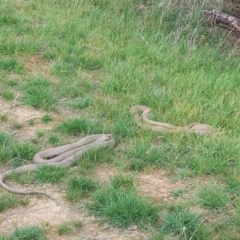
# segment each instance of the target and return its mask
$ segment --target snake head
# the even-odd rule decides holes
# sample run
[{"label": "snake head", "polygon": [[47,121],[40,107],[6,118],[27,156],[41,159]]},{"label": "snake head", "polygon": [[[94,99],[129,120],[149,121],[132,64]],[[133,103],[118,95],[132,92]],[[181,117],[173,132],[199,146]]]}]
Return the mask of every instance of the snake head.
[{"label": "snake head", "polygon": [[133,115],[134,114],[138,112],[142,112],[148,109],[149,109],[149,107],[142,105],[137,105],[132,107],[131,107],[130,111]]}]

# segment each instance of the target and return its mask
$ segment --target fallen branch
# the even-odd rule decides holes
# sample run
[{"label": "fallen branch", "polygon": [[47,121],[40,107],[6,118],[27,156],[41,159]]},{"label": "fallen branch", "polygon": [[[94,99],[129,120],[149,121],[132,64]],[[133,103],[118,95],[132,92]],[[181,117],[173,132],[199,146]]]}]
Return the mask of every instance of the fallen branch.
[{"label": "fallen branch", "polygon": [[229,29],[234,32],[239,33],[240,33],[240,19],[237,18],[222,12],[216,10],[210,11],[208,11],[204,10],[204,13],[208,19],[209,20],[214,24],[218,24],[222,27],[228,28]]}]

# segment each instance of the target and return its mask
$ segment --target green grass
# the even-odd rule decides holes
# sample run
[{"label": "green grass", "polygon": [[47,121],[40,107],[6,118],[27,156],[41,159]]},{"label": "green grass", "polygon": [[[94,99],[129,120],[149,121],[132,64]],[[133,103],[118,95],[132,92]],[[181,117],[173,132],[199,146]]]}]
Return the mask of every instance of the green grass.
[{"label": "green grass", "polygon": [[136,185],[134,181],[134,177],[130,175],[125,175],[119,174],[121,175],[117,175],[112,178],[110,182],[111,186],[116,189],[123,190],[127,190],[132,191],[136,189]]},{"label": "green grass", "polygon": [[136,225],[143,228],[147,228],[151,225],[156,225],[158,221],[159,216],[159,212],[158,207],[148,202],[132,192],[120,190],[115,188],[109,187],[96,191],[93,196],[93,203],[88,206],[91,212],[98,216],[102,216],[104,221],[108,222],[111,225],[122,228],[126,228],[131,225]]},{"label": "green grass", "polygon": [[61,224],[59,227],[58,225],[57,231],[58,235],[62,235],[71,233],[72,232],[72,228],[68,223],[65,223]]},{"label": "green grass", "polygon": [[[208,237],[211,237],[209,232],[202,226],[202,220],[201,220],[199,215],[195,213],[194,213],[187,209],[183,209],[182,207],[174,206],[173,208],[168,211],[165,215],[163,223],[161,230],[162,233],[159,235],[159,239],[161,239],[160,236],[162,236],[172,234],[179,237],[179,239],[211,239]],[[157,237],[154,239],[158,239]]]},{"label": "green grass", "polygon": [[0,94],[4,97],[2,98],[6,99],[8,101],[15,99],[14,98],[14,93],[10,90],[6,89],[5,91]]},{"label": "green grass", "polygon": [[96,122],[89,121],[85,119],[79,118],[73,118],[75,119],[70,119],[66,120],[61,124],[57,127],[57,130],[63,133],[71,135],[77,136],[81,134],[101,133],[102,133],[102,131],[101,127],[98,122],[94,121]]},{"label": "green grass", "polygon": [[18,142],[13,140],[12,136],[0,131],[0,144],[1,150],[0,148],[1,163],[5,163],[9,161],[13,166],[17,166],[21,165],[27,161],[25,160],[29,160],[32,159],[32,158],[36,152],[36,147],[32,144],[27,142],[23,143]]},{"label": "green grass", "polygon": [[74,202],[80,201],[81,199],[82,198],[91,195],[89,194],[95,191],[99,188],[99,186],[98,182],[92,180],[92,179],[86,177],[78,178],[74,177],[70,179],[67,185],[66,193],[66,197],[69,201]]},{"label": "green grass", "polygon": [[146,167],[150,165],[154,165],[161,164],[162,160],[160,154],[160,147],[154,147],[147,143],[136,143],[131,149],[127,151],[128,158],[129,160],[127,166],[128,169],[131,170],[135,171],[142,170]]},{"label": "green grass", "polygon": [[8,116],[5,114],[1,115],[0,116],[0,122],[7,122],[8,120]]},{"label": "green grass", "polygon": [[210,186],[202,188],[199,193],[199,201],[202,206],[213,210],[217,210],[223,208],[229,204],[230,202],[230,196],[223,187],[216,185],[212,185],[214,186]]},{"label": "green grass", "polygon": [[8,236],[4,237],[1,237],[0,235],[0,239],[3,240],[23,240],[21,239],[28,240],[33,240],[31,239],[38,240],[45,240],[46,238],[44,232],[40,227],[36,226],[25,226],[27,227],[17,228]]},{"label": "green grass", "polygon": [[42,165],[36,172],[36,173],[35,177],[37,182],[42,183],[47,183],[45,182],[52,183],[58,183],[61,179],[65,177],[67,173],[67,169],[66,168],[56,167],[49,166],[45,165]]},{"label": "green grass", "polygon": [[62,182],[65,176],[66,178],[67,174],[67,170],[66,168],[47,166],[49,165],[42,165],[36,170],[38,171],[32,172],[30,171],[22,174],[16,173],[11,174],[10,179],[21,184],[38,184],[47,183],[56,184]]},{"label": "green grass", "polygon": [[69,234],[75,230],[76,229],[81,229],[83,225],[81,221],[76,221],[72,222],[64,222],[58,226],[56,232],[57,230],[57,234],[61,236],[62,235]]},{"label": "green grass", "polygon": [[7,209],[16,207],[17,206],[24,206],[28,205],[28,201],[27,198],[24,198],[18,197],[8,193],[4,193],[0,194],[0,212],[1,212]]},{"label": "green grass", "polygon": [[51,115],[46,114],[46,115],[43,116],[41,120],[42,120],[43,123],[47,124],[47,123],[52,121],[53,120]]},{"label": "green grass", "polygon": [[[72,196],[72,204],[80,204],[78,199],[85,195],[95,204],[95,213],[116,226],[123,228],[131,224],[141,226],[145,223],[152,226],[146,234],[156,239],[173,238],[185,239],[212,239],[206,233],[213,231],[215,239],[227,239],[229,232],[229,238],[238,239],[239,215],[240,170],[239,159],[240,146],[239,139],[240,128],[239,107],[240,98],[239,63],[239,48],[227,38],[228,32],[207,22],[202,10],[227,9],[220,0],[200,1],[144,1],[136,0],[108,1],[104,0],[38,1],[31,0],[25,1],[0,0],[0,53],[2,57],[0,61],[0,89],[1,100],[12,102],[19,95],[12,109],[17,108],[21,105],[29,105],[43,112],[44,116],[40,120],[47,125],[54,125],[50,132],[38,128],[38,120],[30,121],[27,126],[11,119],[11,113],[0,112],[0,122],[3,130],[9,123],[9,133],[0,131],[0,162],[3,170],[29,163],[38,149],[43,149],[68,143],[89,134],[112,133],[118,142],[115,147],[88,151],[72,170],[44,168],[35,174],[26,173],[21,178],[21,183],[58,182],[65,184],[67,195],[76,192],[76,196]],[[170,179],[183,181],[184,187],[174,191],[170,205],[175,206],[179,200],[186,208],[160,212],[160,227],[155,228],[157,222],[156,216],[149,210],[154,217],[148,221],[141,208],[144,196],[137,196],[139,186],[135,184],[136,175],[155,173],[159,170],[167,172]],[[136,125],[129,111],[132,105],[146,105],[152,108],[150,118],[156,121],[168,122],[177,126],[186,126],[195,121],[212,125],[216,131],[208,136],[200,136],[189,133],[155,133]],[[81,180],[92,175],[98,167],[106,166],[110,171],[110,189],[98,187],[91,189],[98,180],[94,175],[90,182]],[[197,201],[189,201],[185,197],[192,185],[196,186]],[[21,134],[28,136],[28,130],[36,128],[38,132],[35,138],[22,141]],[[209,177],[215,184],[202,189],[198,181]],[[108,201],[106,193],[112,198],[114,208],[107,214],[105,208]],[[199,216],[191,211],[195,204],[207,211],[210,215],[203,212]],[[217,227],[220,220],[218,214],[222,214],[222,218],[231,219],[221,229]],[[138,4],[145,4],[146,11],[138,11]],[[55,115],[64,120],[55,126]],[[133,212],[125,213],[123,206],[127,206]],[[186,224],[186,237],[180,234]],[[111,167],[118,173],[111,177]],[[103,199],[104,203],[99,205],[97,198]],[[34,58],[39,60],[35,63],[28,60]],[[205,219],[208,224],[202,223],[200,219]]]},{"label": "green grass", "polygon": [[42,108],[47,111],[52,110],[55,108],[56,103],[56,99],[54,95],[54,93],[50,86],[50,84],[48,80],[40,76],[38,76],[27,82],[24,87],[24,97],[23,99],[25,104],[28,104],[36,108]]},{"label": "green grass", "polygon": [[69,102],[69,106],[74,109],[82,109],[88,107],[90,105],[91,105],[92,100],[91,99],[91,98],[87,96],[85,97],[78,97],[74,98]]},{"label": "green grass", "polygon": [[24,68],[23,64],[17,61],[13,58],[9,58],[5,59],[1,59],[0,62],[0,71],[1,69],[9,72],[13,72],[18,73],[20,74],[24,72]]}]

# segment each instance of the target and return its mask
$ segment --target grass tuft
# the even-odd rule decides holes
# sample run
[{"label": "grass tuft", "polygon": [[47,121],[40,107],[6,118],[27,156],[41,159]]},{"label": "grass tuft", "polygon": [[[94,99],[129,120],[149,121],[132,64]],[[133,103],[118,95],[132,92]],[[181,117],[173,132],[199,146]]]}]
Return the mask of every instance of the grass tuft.
[{"label": "grass tuft", "polygon": [[132,115],[123,115],[125,116],[120,116],[116,121],[113,127],[112,131],[115,136],[122,137],[131,137],[135,135],[136,133],[136,127],[132,117]]},{"label": "grass tuft", "polygon": [[25,198],[23,198],[16,196],[13,195],[8,193],[2,193],[4,194],[0,194],[0,212],[1,212],[7,209],[16,207],[17,206],[26,206],[28,204],[28,200]]},{"label": "grass tuft", "polygon": [[42,183],[57,183],[67,174],[67,170],[66,168],[56,167],[44,165],[41,165],[37,171],[36,170],[35,177],[37,182]]},{"label": "grass tuft", "polygon": [[97,134],[98,133],[102,133],[102,129],[99,123],[97,122],[92,122],[85,119],[79,118],[73,118],[75,119],[70,119],[66,120],[56,128],[59,131],[63,133],[75,136],[77,136],[81,134],[89,134],[93,133]]},{"label": "grass tuft", "polygon": [[116,188],[114,189],[134,191],[136,188],[136,186],[134,182],[134,177],[130,175],[117,175],[113,177],[110,182],[111,187]]},{"label": "grass tuft", "polygon": [[201,189],[199,193],[199,201],[201,205],[209,209],[213,210],[217,210],[223,208],[230,203],[231,198],[229,194],[226,192],[224,188],[218,185],[215,185],[211,186],[207,186]]},{"label": "grass tuft", "polygon": [[156,225],[159,217],[158,213],[159,211],[158,207],[153,205],[135,194],[134,192],[124,191],[110,187],[96,191],[93,196],[93,203],[89,205],[89,208],[95,215],[103,217],[104,221],[108,222],[110,225],[119,227],[123,229],[131,225],[136,225],[143,228],[147,228],[151,225]]},{"label": "grass tuft", "polygon": [[76,221],[72,222],[64,222],[57,227],[57,234],[61,236],[62,235],[68,234],[74,231],[74,229],[78,228],[76,229],[78,229],[82,228],[83,224],[83,223],[79,221]]},{"label": "grass tuft", "polygon": [[91,193],[95,191],[99,188],[99,184],[95,181],[92,180],[92,179],[84,177],[82,178],[78,178],[74,177],[69,180],[66,191],[66,196],[68,200],[72,202],[76,202],[80,200],[82,197],[86,197],[87,196]]},{"label": "grass tuft", "polygon": [[11,150],[12,163],[14,166],[18,166],[24,164],[27,160],[31,160],[36,152],[36,147],[30,143],[16,143],[12,142],[10,146]]},{"label": "grass tuft", "polygon": [[203,236],[207,233],[203,229],[201,225],[201,221],[199,215],[196,214],[192,212],[187,209],[183,209],[180,207],[175,206],[177,207],[173,207],[170,212],[166,213],[162,228],[163,233],[167,234],[171,234],[171,233],[175,235],[182,236],[186,239],[191,239],[195,240],[200,239],[204,239]]},{"label": "grass tuft", "polygon": [[14,232],[5,238],[2,239],[4,240],[24,240],[22,239],[27,240],[46,240],[45,234],[43,230],[40,227],[36,226],[27,226],[25,227],[17,228],[13,231]]},{"label": "grass tuft", "polygon": [[42,122],[46,124],[52,121],[53,119],[51,115],[45,114],[47,115],[45,115],[41,118]]},{"label": "grass tuft", "polygon": [[69,106],[73,109],[83,109],[89,106],[90,104],[91,106],[92,101],[90,97],[78,97],[73,99],[69,102]]},{"label": "grass tuft", "polygon": [[24,72],[24,65],[21,63],[17,61],[13,58],[8,58],[6,59],[1,59],[0,62],[0,69],[4,70],[8,72],[12,72],[20,74]]},{"label": "grass tuft", "polygon": [[130,160],[127,165],[127,168],[130,170],[137,171],[142,170],[146,167],[150,165],[156,165],[160,164],[162,160],[161,157],[159,148],[155,147],[150,144],[146,143],[136,143],[127,153],[128,157]]},{"label": "grass tuft", "polygon": [[25,84],[24,89],[24,95],[23,99],[24,103],[32,106],[36,108],[42,108],[47,111],[52,110],[55,108],[57,102],[53,91],[51,88],[49,81],[43,77],[39,76],[37,76],[30,80],[29,81],[29,82]]}]

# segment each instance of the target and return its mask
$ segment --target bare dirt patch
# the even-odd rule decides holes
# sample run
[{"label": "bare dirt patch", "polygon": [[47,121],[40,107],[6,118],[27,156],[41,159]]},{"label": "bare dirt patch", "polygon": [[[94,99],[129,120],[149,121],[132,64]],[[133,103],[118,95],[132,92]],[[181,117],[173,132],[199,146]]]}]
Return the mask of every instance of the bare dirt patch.
[{"label": "bare dirt patch", "polygon": [[172,182],[168,172],[163,170],[156,170],[148,173],[141,173],[137,174],[138,184],[138,188],[141,195],[147,196],[151,198],[156,201],[174,201],[173,192],[177,190],[185,188],[185,186],[184,182],[180,180]]},{"label": "bare dirt patch", "polygon": [[[55,113],[51,115],[54,120],[46,124],[40,121],[42,117],[47,114],[46,112],[41,110],[37,110],[29,106],[21,105],[15,105],[5,101],[0,97],[0,116],[5,116],[6,120],[0,122],[0,130],[12,133],[13,132],[17,139],[22,140],[26,140],[35,137],[37,131],[44,131],[51,130],[55,126],[57,122],[61,121],[61,116]],[[30,124],[31,122],[32,120],[32,124]]]}]

